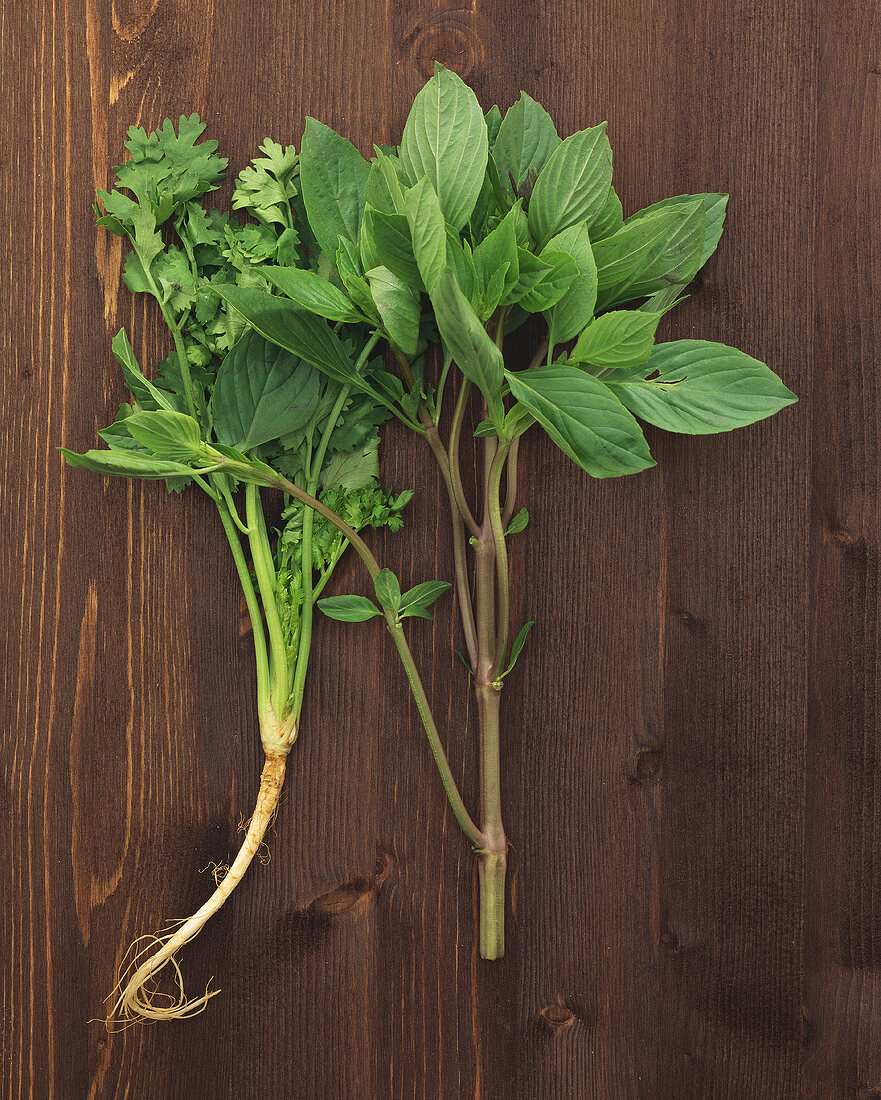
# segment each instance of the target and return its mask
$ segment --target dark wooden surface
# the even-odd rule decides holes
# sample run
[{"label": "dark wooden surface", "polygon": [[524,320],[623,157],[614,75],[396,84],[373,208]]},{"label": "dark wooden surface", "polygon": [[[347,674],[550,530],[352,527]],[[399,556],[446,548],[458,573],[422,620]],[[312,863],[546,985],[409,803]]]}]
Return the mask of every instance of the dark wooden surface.
[{"label": "dark wooden surface", "polygon": [[[879,118],[881,7],[873,0],[633,0],[443,3],[31,0],[2,10],[2,346],[3,752],[0,1095],[12,1098],[454,1098],[650,1100],[881,1098],[881,770],[876,729],[879,697]],[[88,447],[123,393],[108,342],[122,324],[148,361],[166,347],[155,312],[120,288],[120,242],[93,231],[90,198],[121,157],[125,127],[199,110],[238,169],[265,135],[298,143],[305,113],[332,123],[362,145],[397,138],[411,99],[436,56],[466,74],[486,107],[528,89],[568,132],[607,117],[626,209],[683,191],[730,190],[729,228],[698,292],[664,324],[664,336],[722,339],[770,362],[802,400],[777,418],[723,438],[651,437],[659,467],[637,477],[598,483],[580,474],[542,436],[529,437],[521,459],[532,524],[514,550],[518,616],[537,619],[527,656],[506,695],[504,799],[513,852],[507,957],[490,965],[475,958],[472,859],[443,798],[392,648],[379,628],[322,624],[317,641],[304,721],[266,866],[257,868],[181,960],[191,991],[213,976],[224,991],[197,1020],[109,1035],[95,1021],[128,941],[196,908],[211,886],[205,866],[232,851],[258,781],[250,640],[240,633],[236,578],[209,501],[63,469],[55,446]],[[387,483],[418,490],[405,533],[374,539],[382,558],[409,581],[452,573],[440,484],[419,442],[389,429],[383,451]],[[457,638],[448,601],[433,624],[414,622],[412,636],[454,764],[473,803],[476,745],[465,673],[449,655]],[[339,588],[363,583],[351,560]]]}]

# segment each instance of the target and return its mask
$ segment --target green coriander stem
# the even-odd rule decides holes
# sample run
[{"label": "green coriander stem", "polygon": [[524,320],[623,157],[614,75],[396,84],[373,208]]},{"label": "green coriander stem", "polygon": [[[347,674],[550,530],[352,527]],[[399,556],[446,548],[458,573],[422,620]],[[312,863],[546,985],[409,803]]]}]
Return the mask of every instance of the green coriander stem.
[{"label": "green coriander stem", "polygon": [[270,702],[274,718],[280,721],[284,715],[289,693],[289,671],[284,636],[279,617],[275,595],[276,579],[257,485],[248,483],[245,487],[246,497],[246,519],[251,532],[249,539],[254,570],[264,610],[269,637],[272,669]]},{"label": "green coriander stem", "polygon": [[265,713],[270,701],[270,685],[269,666],[263,622],[259,603],[237,531],[224,500],[219,495],[215,499],[222,524],[228,540],[250,617],[255,651],[256,667],[258,712],[261,716]]},{"label": "green coriander stem", "polygon": [[[485,838],[468,813],[461,798],[440,740],[420,678],[400,624],[391,612],[385,612],[386,621],[402,662],[440,774],[444,789],[458,823],[475,846],[482,851],[485,846]],[[331,523],[350,542],[372,579],[380,573],[380,566],[370,549],[357,532],[328,507],[292,482],[267,468],[261,469],[219,455],[219,465],[240,476],[251,478],[258,477],[263,485],[279,489],[313,509]]]},{"label": "green coriander stem", "polygon": [[[307,507],[304,511],[301,548],[302,599],[300,615],[299,640],[291,694],[291,708],[295,719],[299,719],[303,700],[311,644],[314,610],[312,542],[314,511]],[[350,386],[343,386],[333,407],[318,446],[310,462],[310,474],[307,490],[311,496],[316,496],[321,471],[332,434],[350,393]]]},{"label": "green coriander stem", "polygon": [[151,290],[158,303],[163,318],[171,334],[184,387],[189,414],[203,425],[207,418],[204,403],[204,397],[200,394],[199,411],[201,415],[197,415],[197,408],[189,364],[184,346],[181,332],[176,320],[164,300],[150,272],[149,265],[141,263]]}]

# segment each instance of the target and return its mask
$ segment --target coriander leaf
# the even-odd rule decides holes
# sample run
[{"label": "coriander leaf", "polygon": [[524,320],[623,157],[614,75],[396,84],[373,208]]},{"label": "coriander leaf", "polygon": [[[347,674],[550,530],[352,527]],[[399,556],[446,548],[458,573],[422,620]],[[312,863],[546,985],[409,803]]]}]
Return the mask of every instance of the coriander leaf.
[{"label": "coriander leaf", "polygon": [[374,435],[362,445],[351,451],[335,453],[323,466],[320,477],[322,489],[341,487],[348,491],[355,491],[374,484],[379,474],[378,447],[378,436]]},{"label": "coriander leaf", "polygon": [[364,197],[369,165],[352,143],[322,123],[307,117],[300,153],[300,184],[309,224],[323,252],[332,258],[336,256],[340,236],[357,243],[365,201]]},{"label": "coriander leaf", "polygon": [[332,619],[340,621],[357,622],[366,621],[382,613],[369,598],[355,595],[336,596],[318,600],[318,606],[324,615]]},{"label": "coriander leaf", "polygon": [[529,228],[539,247],[543,248],[554,236],[570,226],[583,222],[589,227],[604,205],[611,182],[612,156],[606,132],[606,122],[597,126],[571,135],[558,145],[539,172],[529,203]]},{"label": "coriander leaf", "polygon": [[319,392],[319,376],[308,363],[252,330],[247,332],[229,352],[220,367],[211,401],[214,430],[219,442],[245,452],[284,436],[304,424],[310,417]]},{"label": "coriander leaf", "polygon": [[536,177],[559,144],[560,140],[553,122],[544,108],[523,91],[520,98],[506,113],[501,123],[492,153],[498,172],[501,184],[512,200],[523,195],[528,196],[532,191]]},{"label": "coriander leaf", "polygon": [[357,322],[363,319],[359,311],[353,307],[352,303],[337,287],[313,272],[293,267],[281,267],[267,265],[261,268],[261,273],[280,291],[302,309],[333,321]]},{"label": "coriander leaf", "polygon": [[585,362],[601,368],[609,368],[635,365],[643,362],[650,356],[656,330],[663,314],[634,310],[619,310],[606,313],[592,321],[583,331],[569,356],[569,362]]},{"label": "coriander leaf", "polygon": [[527,408],[560,448],[592,476],[603,478],[639,472],[655,464],[639,425],[602,382],[575,367],[554,365],[517,372],[505,372],[513,396]]},{"label": "coriander leaf", "polygon": [[475,94],[456,74],[436,62],[434,75],[416,96],[404,128],[400,149],[401,166],[409,184],[414,185],[426,176],[437,194],[444,217],[455,229],[461,229],[474,208],[484,180],[488,153],[487,125]]},{"label": "coriander leaf", "polygon": [[646,363],[641,366],[622,369],[603,381],[622,404],[641,419],[670,431],[691,434],[708,434],[726,431],[753,423],[774,414],[798,399],[766,365],[738,350],[721,344],[699,340],[681,340],[657,345]]}]

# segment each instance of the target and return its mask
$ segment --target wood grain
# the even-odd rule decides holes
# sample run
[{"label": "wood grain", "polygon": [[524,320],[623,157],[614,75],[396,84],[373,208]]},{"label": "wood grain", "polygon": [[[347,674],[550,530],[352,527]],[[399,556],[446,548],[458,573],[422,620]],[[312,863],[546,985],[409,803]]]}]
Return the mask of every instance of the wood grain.
[{"label": "wood grain", "polygon": [[[0,14],[2,200],[10,231],[2,235],[2,634],[4,645],[0,856],[3,866],[0,1094],[13,1098],[479,1098],[483,1100],[808,1100],[881,1097],[881,777],[878,752],[879,648],[881,237],[878,216],[881,7],[873,0],[676,0],[423,3],[32,0]],[[473,859],[446,807],[391,647],[380,632],[337,624],[319,629],[303,724],[266,866],[257,868],[181,960],[192,990],[214,977],[223,992],[197,1020],[109,1035],[95,1022],[128,942],[197,907],[211,886],[205,868],[234,849],[259,781],[250,643],[239,631],[236,577],[209,502],[63,469],[56,446],[88,447],[123,393],[108,343],[123,324],[148,363],[166,350],[156,313],[120,287],[120,242],[93,231],[90,198],[121,157],[126,127],[199,111],[237,169],[266,135],[298,142],[306,113],[331,123],[362,146],[398,137],[410,101],[437,57],[466,75],[484,104],[508,105],[524,87],[569,131],[608,118],[625,209],[687,191],[730,190],[729,229],[690,300],[664,323],[665,338],[700,336],[732,343],[773,364],[802,401],[773,420],[715,439],[652,435],[658,469],[614,482],[589,481],[540,436],[528,437],[521,458],[531,528],[515,543],[516,616],[538,621],[505,701],[505,811],[512,847],[508,952],[499,964],[475,958]],[[442,487],[420,442],[390,428],[384,440],[384,479],[417,492],[405,533],[375,538],[379,556],[407,581],[452,574]],[[449,603],[431,624],[415,622],[410,635],[467,801],[475,803],[475,721]],[[358,566],[349,560],[337,587],[360,590]]]}]

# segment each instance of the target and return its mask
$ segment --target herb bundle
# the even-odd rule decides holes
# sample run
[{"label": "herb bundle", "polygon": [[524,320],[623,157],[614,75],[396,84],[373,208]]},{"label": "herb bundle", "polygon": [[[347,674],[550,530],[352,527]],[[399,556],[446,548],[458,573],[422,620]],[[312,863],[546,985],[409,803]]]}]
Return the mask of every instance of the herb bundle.
[{"label": "herb bundle", "polygon": [[[298,158],[294,150],[266,141],[259,158],[239,175],[232,205],[251,221],[204,208],[201,197],[216,188],[228,163],[216,155],[216,142],[198,142],[204,127],[195,115],[148,135],[134,127],[129,132],[127,164],[117,169],[118,190],[98,195],[103,208],[97,222],[131,242],[123,277],[131,290],[154,296],[169,330],[175,352],[148,378],[140,368],[124,330],[113,339],[112,348],[131,394],[114,423],[99,433],[109,448],[80,455],[64,451],[68,463],[108,474],[165,480],[174,493],[195,484],[215,502],[233,557],[251,620],[255,650],[259,730],[265,759],[256,806],[238,854],[204,905],[171,934],[146,937],[122,976],[110,1017],[164,1019],[188,1016],[204,1007],[212,992],[188,1001],[175,955],[225,902],[259,849],[278,803],[288,754],[298,735],[310,649],[314,606],[350,540],[364,527],[399,527],[410,492],[392,494],[378,487],[378,427],[389,414],[386,408],[346,382],[332,378],[249,329],[216,292],[217,284],[268,288],[263,269],[281,262],[306,264],[318,252],[310,238],[297,187]],[[367,379],[382,363],[373,353],[377,338],[353,328],[337,346],[353,374]],[[279,529],[272,540],[260,493],[261,484],[281,488],[287,495]],[[177,975],[177,996],[157,993],[153,980],[169,964]],[[244,515],[233,494],[242,486]]]},{"label": "herb bundle", "polygon": [[[612,155],[604,123],[561,140],[549,115],[525,93],[503,116],[496,106],[484,115],[473,91],[440,65],[415,100],[398,147],[378,147],[370,160],[327,126],[309,118],[299,154],[267,141],[261,158],[239,176],[233,204],[254,219],[246,224],[200,205],[225,168],[195,117],[150,136],[131,130],[128,165],[118,170],[119,190],[103,196],[100,223],[132,241],[125,282],[156,297],[171,332],[176,353],[147,381],[122,334],[113,343],[134,399],[102,435],[111,448],[67,459],[105,473],[165,479],[173,489],[196,483],[216,502],[254,622],[260,726],[268,761],[257,809],[241,855],[219,889],[248,863],[250,833],[264,831],[299,720],[314,605],[335,620],[360,621],[383,616],[406,672],[452,811],[478,856],[480,954],[489,960],[503,955],[507,841],[501,807],[501,705],[504,683],[522,652],[530,623],[513,633],[509,539],[526,528],[529,516],[517,507],[519,439],[536,424],[588,474],[602,478],[636,473],[655,465],[638,420],[686,435],[726,431],[770,416],[797,399],[765,365],[733,348],[697,339],[656,343],[656,330],[720,241],[727,195],[679,195],[625,217],[612,182]],[[457,601],[478,710],[480,812],[473,818],[458,790],[402,628],[405,617],[422,616],[449,584],[428,580],[407,591],[373,556],[356,529],[398,524],[408,494],[392,497],[376,487],[376,428],[392,415],[425,440],[444,479],[449,503]],[[125,985],[116,1009],[159,1018],[200,1009],[208,996],[157,1009],[144,986],[221,903],[213,900],[146,959]],[[373,579],[375,600],[360,595],[317,599],[347,542],[353,546]],[[259,487],[283,489],[288,502],[274,547],[263,516]],[[470,470],[462,437],[476,412],[479,470]],[[535,351],[528,368],[514,368],[515,353],[528,343]],[[245,494],[244,520],[232,495],[239,486]],[[465,486],[477,483],[480,499],[469,500]]]}]

